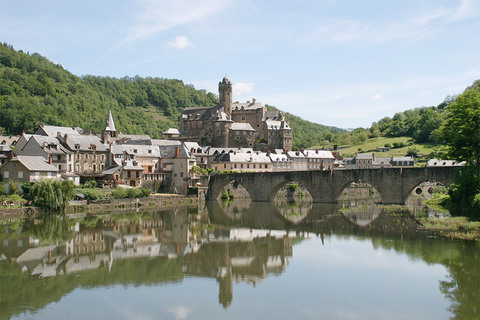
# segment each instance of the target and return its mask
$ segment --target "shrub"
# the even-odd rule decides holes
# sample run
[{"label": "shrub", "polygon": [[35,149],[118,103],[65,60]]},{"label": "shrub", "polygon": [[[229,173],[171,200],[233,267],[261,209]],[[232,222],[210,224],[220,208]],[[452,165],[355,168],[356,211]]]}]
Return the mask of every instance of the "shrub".
[{"label": "shrub", "polygon": [[30,188],[31,190],[32,184],[29,182],[25,182],[21,187],[23,191],[24,194],[29,194],[30,192]]},{"label": "shrub", "polygon": [[91,181],[86,181],[84,185],[82,186],[85,188],[95,188],[97,186],[97,182],[94,180],[89,180]]},{"label": "shrub", "polygon": [[12,180],[10,180],[8,184],[9,186],[9,194],[13,195],[14,194],[18,194],[19,188],[17,184]]},{"label": "shrub", "polygon": [[288,186],[289,191],[294,192],[298,189],[299,186],[298,183],[290,183]]},{"label": "shrub", "polygon": [[97,200],[101,198],[102,196],[100,192],[92,188],[85,188],[81,190],[81,194],[82,192],[85,196],[85,199],[88,200]]}]

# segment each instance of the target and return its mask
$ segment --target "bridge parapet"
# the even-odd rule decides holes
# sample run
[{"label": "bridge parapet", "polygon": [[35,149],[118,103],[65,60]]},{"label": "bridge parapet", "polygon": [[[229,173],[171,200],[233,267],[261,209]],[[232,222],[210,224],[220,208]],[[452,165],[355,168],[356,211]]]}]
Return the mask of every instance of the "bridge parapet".
[{"label": "bridge parapet", "polygon": [[424,181],[439,181],[447,187],[456,179],[458,167],[424,168],[389,168],[322,171],[299,171],[252,173],[235,173],[212,175],[210,179],[207,199],[212,200],[217,199],[226,185],[231,181],[235,181],[243,186],[249,193],[252,201],[272,201],[280,188],[291,181],[296,181],[310,192],[314,202],[327,203],[335,203],[345,188],[353,182],[363,182],[371,185],[378,190],[385,204],[404,204],[412,190]]}]

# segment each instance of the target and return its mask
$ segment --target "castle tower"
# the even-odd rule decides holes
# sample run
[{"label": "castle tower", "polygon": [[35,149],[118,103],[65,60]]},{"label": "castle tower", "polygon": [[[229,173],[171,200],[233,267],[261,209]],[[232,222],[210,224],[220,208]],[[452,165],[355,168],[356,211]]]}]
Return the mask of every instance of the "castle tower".
[{"label": "castle tower", "polygon": [[223,82],[219,82],[219,103],[220,105],[224,105],[224,111],[227,115],[231,116],[232,112],[233,97],[232,94],[232,84],[228,78],[224,77],[222,81]]}]

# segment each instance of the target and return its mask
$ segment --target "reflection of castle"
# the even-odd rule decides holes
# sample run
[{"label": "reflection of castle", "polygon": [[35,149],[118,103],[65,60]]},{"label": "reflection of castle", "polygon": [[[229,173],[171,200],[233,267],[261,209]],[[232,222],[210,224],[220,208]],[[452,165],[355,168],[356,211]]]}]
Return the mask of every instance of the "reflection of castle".
[{"label": "reflection of castle", "polygon": [[285,119],[284,114],[278,110],[268,111],[265,106],[254,99],[245,103],[233,102],[232,97],[232,84],[226,76],[219,84],[219,104],[212,107],[196,107],[186,108],[180,118],[180,136],[174,138],[186,141],[194,141],[200,144],[215,147],[248,147],[264,151],[278,149],[289,151],[292,149],[292,131]]},{"label": "reflection of castle", "polygon": [[248,282],[255,285],[265,279],[269,273],[279,274],[284,271],[289,259],[292,255],[292,239],[288,237],[286,231],[276,231],[235,228],[218,234],[207,243],[203,243],[201,247],[196,254],[186,255],[184,259],[184,270],[188,273],[195,275],[215,277],[219,283],[219,301],[224,307],[228,307],[233,299],[233,279],[237,282]]}]

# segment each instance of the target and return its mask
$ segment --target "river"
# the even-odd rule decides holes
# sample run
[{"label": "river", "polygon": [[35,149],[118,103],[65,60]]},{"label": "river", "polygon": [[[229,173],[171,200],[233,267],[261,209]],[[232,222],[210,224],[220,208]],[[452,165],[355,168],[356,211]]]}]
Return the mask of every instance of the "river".
[{"label": "river", "polygon": [[247,201],[210,202],[198,209],[180,208],[171,210],[108,214],[69,219],[55,218],[3,221],[0,226],[0,319],[302,319],[480,319],[480,243],[440,239],[423,230],[413,215],[405,208],[395,209],[372,205],[349,207],[296,202],[254,203]]}]

